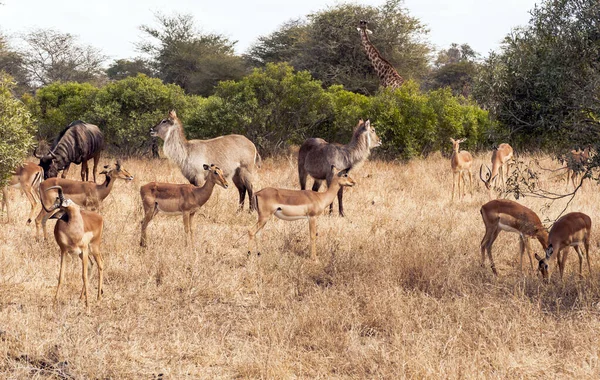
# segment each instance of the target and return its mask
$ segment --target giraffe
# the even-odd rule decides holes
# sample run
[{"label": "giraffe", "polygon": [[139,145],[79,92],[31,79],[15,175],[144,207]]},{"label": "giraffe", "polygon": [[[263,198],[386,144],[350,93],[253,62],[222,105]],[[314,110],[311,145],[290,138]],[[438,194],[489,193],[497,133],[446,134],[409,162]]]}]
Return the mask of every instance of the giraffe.
[{"label": "giraffe", "polygon": [[367,27],[367,21],[363,20],[360,20],[358,30],[360,34],[363,47],[364,47],[368,57],[376,72],[380,80],[381,86],[395,89],[401,87],[404,82],[404,80],[398,73],[391,63],[381,56],[380,52],[375,48],[369,39],[368,33],[372,33]]}]

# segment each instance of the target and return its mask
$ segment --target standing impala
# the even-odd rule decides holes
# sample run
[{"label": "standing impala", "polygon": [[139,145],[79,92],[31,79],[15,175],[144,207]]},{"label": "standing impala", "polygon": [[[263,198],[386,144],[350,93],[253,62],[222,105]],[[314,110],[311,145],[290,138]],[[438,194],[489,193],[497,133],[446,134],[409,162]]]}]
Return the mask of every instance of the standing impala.
[{"label": "standing impala", "polygon": [[352,187],[356,182],[348,175],[349,168],[339,171],[332,165],[330,175],[332,179],[330,184],[325,192],[318,192],[307,190],[293,190],[273,188],[269,187],[261,190],[255,194],[255,203],[258,214],[258,221],[248,232],[249,237],[248,246],[248,254],[251,254],[251,246],[257,233],[262,229],[271,217],[273,215],[280,219],[288,221],[292,221],[304,219],[309,221],[309,225],[311,245],[311,255],[313,260],[318,261],[316,254],[316,219],[333,200],[342,186]]},{"label": "standing impala", "polygon": [[[451,166],[453,173],[453,179],[452,200],[454,200],[455,190],[456,185],[458,188],[459,198],[461,198],[466,194],[465,187],[465,176],[469,175],[469,183],[470,193],[472,196],[472,179],[471,168],[473,161],[473,159],[470,153],[466,151],[459,151],[459,144],[467,140],[465,138],[456,140],[449,138],[453,145],[453,152],[451,158]],[[462,193],[460,185],[461,177],[463,182]]]},{"label": "standing impala", "polygon": [[[496,184],[498,177],[502,182],[503,189],[506,189],[506,179],[509,174],[509,161],[513,156],[513,149],[508,143],[504,143],[493,149],[491,161],[492,165],[491,171],[486,164],[487,174],[486,180],[482,177],[483,163],[480,167],[480,178],[489,192],[490,200],[492,197],[492,189]],[[506,174],[504,174],[504,167],[506,167]]]},{"label": "standing impala", "polygon": [[588,145],[583,151],[577,150],[571,150],[569,155],[567,155],[567,189],[569,184],[570,179],[575,189],[577,187],[576,182],[578,178],[585,169],[584,165],[589,161],[590,157],[590,148]]},{"label": "standing impala", "polygon": [[501,231],[518,233],[520,237],[520,267],[522,272],[523,266],[523,255],[526,247],[527,249],[532,271],[534,270],[534,266],[530,251],[529,238],[533,237],[537,239],[545,250],[548,245],[548,233],[536,213],[524,206],[516,202],[509,200],[499,199],[490,201],[481,207],[480,211],[486,230],[480,246],[481,250],[482,266],[485,264],[485,251],[487,251],[493,273],[497,274],[491,251],[493,244]]},{"label": "standing impala", "polygon": [[549,263],[552,256],[556,251],[556,260],[559,267],[560,277],[562,281],[567,255],[570,247],[574,247],[579,257],[579,274],[582,275],[583,255],[581,246],[585,246],[585,254],[590,275],[592,274],[591,269],[589,253],[591,226],[591,220],[588,215],[578,212],[573,212],[563,216],[555,222],[550,231],[549,238],[549,244],[545,252],[545,257],[539,257],[536,252],[535,256],[539,263],[539,270],[546,281],[549,279],[550,272]]},{"label": "standing impala", "polygon": [[8,192],[8,187],[20,188],[27,198],[30,203],[31,207],[27,222],[28,225],[31,221],[37,204],[37,194],[39,190],[39,186],[43,179],[43,170],[38,164],[27,162],[17,167],[13,175],[10,177],[9,182],[2,190],[3,197],[2,200],[2,211],[6,208],[7,219],[10,223],[10,218]]},{"label": "standing impala", "polygon": [[208,172],[206,176],[206,181],[202,187],[198,187],[191,184],[175,184],[151,182],[141,187],[140,193],[144,210],[144,218],[141,223],[141,237],[140,246],[146,247],[146,229],[151,220],[161,211],[166,214],[175,215],[183,215],[184,228],[186,235],[186,247],[188,243],[188,236],[190,234],[192,245],[194,241],[193,218],[202,205],[206,203],[212,194],[215,183],[226,189],[228,188],[228,183],[221,169],[213,164],[209,165],[205,164],[203,166],[204,170]]}]

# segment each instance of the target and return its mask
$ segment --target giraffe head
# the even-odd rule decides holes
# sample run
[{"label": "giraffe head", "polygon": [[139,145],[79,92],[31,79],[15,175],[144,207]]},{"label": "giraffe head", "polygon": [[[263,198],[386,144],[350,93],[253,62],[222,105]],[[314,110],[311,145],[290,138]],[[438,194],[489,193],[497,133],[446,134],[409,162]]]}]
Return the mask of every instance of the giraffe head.
[{"label": "giraffe head", "polygon": [[359,23],[359,27],[358,25],[357,29],[359,32],[359,33],[364,30],[366,33],[371,34],[372,34],[372,31],[367,28],[367,26],[368,22],[365,20],[360,20]]}]

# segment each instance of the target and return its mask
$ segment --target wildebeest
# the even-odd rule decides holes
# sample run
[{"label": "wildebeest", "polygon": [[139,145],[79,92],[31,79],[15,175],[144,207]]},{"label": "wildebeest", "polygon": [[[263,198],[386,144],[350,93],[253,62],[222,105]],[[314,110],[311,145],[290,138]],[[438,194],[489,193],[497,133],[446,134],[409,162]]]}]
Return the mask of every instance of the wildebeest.
[{"label": "wildebeest", "polygon": [[96,179],[97,168],[100,154],[104,147],[104,137],[99,128],[95,125],[86,123],[80,120],[73,122],[60,133],[53,143],[48,154],[39,157],[34,150],[34,156],[40,159],[39,165],[44,169],[44,179],[55,177],[58,175],[58,171],[63,170],[62,178],[65,178],[71,163],[82,165],[81,174],[82,181],[88,181],[89,175],[87,161],[92,158],[94,159],[93,176],[95,183]]},{"label": "wildebeest", "polygon": [[[368,119],[365,123],[361,118],[355,129],[350,143],[346,145],[332,144],[320,138],[310,138],[305,141],[300,148],[298,156],[298,170],[300,186],[302,190],[306,189],[307,174],[314,178],[313,191],[318,191],[324,179],[329,187],[331,183],[331,165],[340,168],[355,168],[367,159],[371,149],[381,145],[381,141],[370,124]],[[343,195],[343,187],[341,187],[337,194],[339,206],[339,212],[340,216],[344,216],[343,205],[342,201]],[[329,210],[332,211],[332,203]]]},{"label": "wildebeest", "polygon": [[186,140],[182,124],[173,109],[168,116],[151,129],[150,134],[159,137],[164,140],[163,150],[166,156],[175,162],[180,168],[182,173],[190,183],[196,186],[202,186],[209,171],[204,170],[203,166],[205,162],[213,163],[221,169],[225,178],[232,180],[239,192],[239,205],[242,210],[246,192],[249,197],[250,210],[254,210],[253,197],[253,177],[255,169],[260,161],[260,157],[254,144],[244,136],[232,134],[207,140]]}]

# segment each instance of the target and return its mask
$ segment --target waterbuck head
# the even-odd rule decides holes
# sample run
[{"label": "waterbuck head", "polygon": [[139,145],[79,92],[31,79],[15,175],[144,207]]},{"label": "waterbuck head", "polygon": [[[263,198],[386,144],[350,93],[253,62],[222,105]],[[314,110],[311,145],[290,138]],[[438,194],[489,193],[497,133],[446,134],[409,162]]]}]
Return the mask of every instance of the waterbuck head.
[{"label": "waterbuck head", "polygon": [[157,136],[164,140],[165,140],[168,135],[173,131],[177,129],[181,124],[181,123],[176,114],[175,110],[170,110],[168,117],[160,121],[160,122],[150,129],[150,134],[153,138]]},{"label": "waterbuck head", "polygon": [[371,126],[370,120],[362,121],[364,120],[360,119],[356,127],[354,132],[353,139],[359,139],[366,138],[367,145],[368,149],[372,149],[381,146],[382,142],[380,138],[377,135],[373,126]]},{"label": "waterbuck head", "polygon": [[538,259],[538,269],[542,277],[545,281],[549,281],[549,260],[551,256],[553,253],[553,248],[551,243],[546,250],[546,252],[545,257],[540,257],[536,252],[535,257],[537,261]]},{"label": "waterbuck head", "polygon": [[204,170],[211,172],[207,175],[207,180],[210,180],[226,189],[228,188],[228,183],[223,174],[222,170],[218,167],[213,164],[209,165],[205,164],[203,166]]},{"label": "waterbuck head", "polygon": [[119,159],[118,158],[113,168],[111,165],[105,165],[103,171],[99,174],[104,174],[114,179],[123,179],[127,181],[130,181],[134,179],[134,176],[129,173],[126,169],[122,167]]},{"label": "waterbuck head", "polygon": [[334,165],[331,165],[331,172],[333,180],[338,182],[340,186],[352,187],[357,183],[349,176],[349,172],[351,168],[347,168],[342,170],[338,170]]}]

